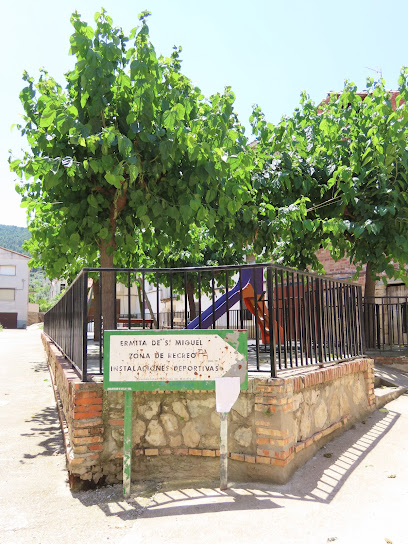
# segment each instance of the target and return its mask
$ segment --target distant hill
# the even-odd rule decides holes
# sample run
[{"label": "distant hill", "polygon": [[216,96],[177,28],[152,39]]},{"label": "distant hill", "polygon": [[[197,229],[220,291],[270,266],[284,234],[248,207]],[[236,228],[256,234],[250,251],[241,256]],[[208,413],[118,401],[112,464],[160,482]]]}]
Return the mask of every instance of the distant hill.
[{"label": "distant hill", "polygon": [[20,227],[0,224],[0,246],[23,254],[30,255],[27,251],[22,248],[23,244],[26,240],[30,239],[31,235],[27,228]]}]

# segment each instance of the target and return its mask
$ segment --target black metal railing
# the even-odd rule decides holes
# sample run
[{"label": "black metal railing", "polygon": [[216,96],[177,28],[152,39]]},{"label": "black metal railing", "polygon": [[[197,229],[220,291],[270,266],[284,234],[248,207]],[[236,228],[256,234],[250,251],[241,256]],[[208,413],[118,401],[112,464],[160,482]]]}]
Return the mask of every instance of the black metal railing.
[{"label": "black metal railing", "polygon": [[366,347],[370,349],[398,349],[408,347],[408,297],[400,296],[385,296],[365,299],[363,303],[364,327]]},{"label": "black metal railing", "polygon": [[[169,269],[83,269],[61,300],[46,314],[44,330],[66,355],[85,381],[89,374],[103,374],[103,321],[106,328],[145,329],[151,328],[168,329],[225,329],[248,330],[249,343],[249,370],[256,372],[267,372],[274,377],[279,370],[294,369],[310,365],[332,363],[353,358],[364,354],[361,287],[356,284],[269,264]],[[110,285],[109,306],[103,289]],[[90,283],[95,287],[91,295]]]},{"label": "black metal railing", "polygon": [[[248,339],[253,341],[256,337],[256,333],[255,331],[256,325],[255,318],[248,310],[244,310],[243,329],[247,330]],[[241,329],[241,323],[240,310],[228,310],[229,326],[228,328],[236,330]],[[185,318],[185,314],[184,310],[179,312],[174,312],[173,329],[184,329]],[[171,329],[171,312],[161,312],[160,317],[160,329]],[[227,318],[226,315],[224,319],[218,319],[215,323],[215,329],[227,329],[226,323]],[[188,324],[192,321],[190,312],[188,310],[187,315],[187,320]]]},{"label": "black metal railing", "polygon": [[86,272],[81,272],[67,290],[61,298],[44,316],[44,330],[47,334],[59,348],[68,359],[84,381],[86,381],[87,367],[87,319],[88,309],[87,302],[88,280]]}]

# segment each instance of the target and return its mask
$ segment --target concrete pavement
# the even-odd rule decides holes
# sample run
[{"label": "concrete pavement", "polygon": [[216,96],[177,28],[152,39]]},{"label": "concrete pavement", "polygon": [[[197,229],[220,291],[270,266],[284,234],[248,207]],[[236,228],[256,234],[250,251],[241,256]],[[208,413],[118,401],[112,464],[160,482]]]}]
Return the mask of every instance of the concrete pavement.
[{"label": "concrete pavement", "polygon": [[277,544],[324,544],[331,541],[340,544],[405,544],[408,540],[408,526],[405,513],[408,502],[408,397],[404,395],[390,403],[384,411],[378,411],[324,448],[295,474],[287,485],[237,484],[224,493],[214,488],[191,486],[172,491],[158,493],[150,505],[140,516],[130,534],[123,539],[122,544],[138,544],[143,542],[166,543],[187,542],[186,535],[194,535],[194,544],[203,544],[209,541],[242,543],[255,542],[273,542]]},{"label": "concrete pavement", "polygon": [[[143,487],[134,487],[131,500],[123,501],[121,486],[113,486],[94,491],[71,493],[67,485],[62,440],[51,386],[38,331],[0,331],[0,542],[6,544],[24,543],[49,544],[108,542],[118,544],[204,543],[224,541],[228,543],[321,544],[332,542],[339,544],[405,544],[408,540],[408,525],[405,514],[408,503],[408,397],[405,393],[321,449],[285,486],[265,484],[232,484],[226,492],[219,491],[215,482],[194,482],[160,484],[148,481]],[[408,378],[396,369],[392,369],[394,383]]]},{"label": "concrete pavement", "polygon": [[38,329],[23,330],[3,330],[0,334],[0,544],[70,544],[117,543],[126,529],[130,529],[137,516],[137,510],[123,500],[121,487],[117,486],[80,494],[71,493],[68,485],[62,437],[50,378]]}]

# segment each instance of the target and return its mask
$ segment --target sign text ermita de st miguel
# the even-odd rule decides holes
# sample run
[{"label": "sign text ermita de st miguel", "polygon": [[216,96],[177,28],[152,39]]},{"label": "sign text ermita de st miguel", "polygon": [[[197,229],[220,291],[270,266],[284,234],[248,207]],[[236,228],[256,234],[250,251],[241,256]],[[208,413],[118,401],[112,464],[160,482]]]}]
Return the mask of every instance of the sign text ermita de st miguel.
[{"label": "sign text ermita de st miguel", "polygon": [[227,414],[237,398],[240,389],[247,389],[248,384],[247,367],[247,331],[219,330],[205,330],[137,331],[128,330],[124,331],[104,331],[104,389],[125,391],[123,480],[125,496],[130,494],[132,441],[132,391],[177,390],[215,390],[217,409],[220,414],[220,489],[227,488]]},{"label": "sign text ermita de st miguel", "polygon": [[106,331],[104,342],[104,388],[110,390],[136,391],[141,390],[214,390],[216,377],[240,377],[241,389],[247,389],[247,332],[228,330],[178,330],[162,331],[147,330],[139,331],[127,330],[125,331]]}]

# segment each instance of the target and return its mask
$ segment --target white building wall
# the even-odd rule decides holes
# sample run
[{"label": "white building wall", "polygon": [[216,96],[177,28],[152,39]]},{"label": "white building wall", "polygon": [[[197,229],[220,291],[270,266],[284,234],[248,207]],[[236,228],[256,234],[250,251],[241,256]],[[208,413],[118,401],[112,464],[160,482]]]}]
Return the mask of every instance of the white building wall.
[{"label": "white building wall", "polygon": [[[14,289],[14,300],[0,300],[0,313],[17,313],[17,328],[25,328],[27,324],[28,298],[29,292],[29,269],[28,264],[29,258],[16,252],[0,247],[0,289]],[[15,267],[15,275],[3,274],[1,273],[1,266],[10,267]]]},{"label": "white building wall", "polygon": [[[120,314],[128,314],[128,287],[121,283],[116,283],[116,299],[120,301]],[[130,311],[133,316],[141,312],[138,295],[137,286],[133,284],[130,291],[131,296],[130,299]]]}]

